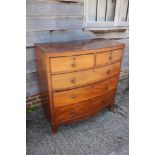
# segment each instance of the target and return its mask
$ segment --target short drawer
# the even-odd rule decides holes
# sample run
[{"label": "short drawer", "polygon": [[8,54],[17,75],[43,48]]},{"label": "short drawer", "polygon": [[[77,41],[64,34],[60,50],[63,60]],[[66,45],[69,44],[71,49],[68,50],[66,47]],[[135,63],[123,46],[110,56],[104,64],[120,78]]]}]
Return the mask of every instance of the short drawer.
[{"label": "short drawer", "polygon": [[107,64],[118,61],[121,59],[123,50],[121,49],[116,50],[107,52],[105,52],[97,53],[96,56],[96,66],[99,66]]},{"label": "short drawer", "polygon": [[118,78],[118,76],[113,77],[105,81],[99,82],[99,83],[88,86],[83,87],[70,90],[69,90],[58,92],[53,93],[54,108],[55,107],[59,107],[67,105],[69,105],[80,102],[93,98],[98,96],[103,95],[115,89],[116,89]]},{"label": "short drawer", "polygon": [[79,103],[78,103],[68,106],[57,108],[55,110],[55,116],[57,117],[55,117],[57,122],[63,122],[69,120],[73,120],[81,116],[85,115],[105,106],[108,104],[112,104],[110,103],[114,102],[115,91],[116,90],[112,91],[105,95],[99,96],[89,100]]},{"label": "short drawer", "polygon": [[95,82],[104,80],[105,79],[113,76],[119,73],[120,66],[120,62],[116,63],[106,66],[88,70],[77,72],[63,74],[53,75],[51,77],[52,85],[52,89],[56,91],[57,90],[63,90],[69,88],[73,88],[79,86],[85,85],[90,83],[90,84]]},{"label": "short drawer", "polygon": [[92,68],[94,65],[94,54],[88,54],[88,55],[72,56],[68,57],[64,57],[50,58],[50,62],[51,70],[52,73],[58,73],[70,71],[74,71],[83,69]]}]

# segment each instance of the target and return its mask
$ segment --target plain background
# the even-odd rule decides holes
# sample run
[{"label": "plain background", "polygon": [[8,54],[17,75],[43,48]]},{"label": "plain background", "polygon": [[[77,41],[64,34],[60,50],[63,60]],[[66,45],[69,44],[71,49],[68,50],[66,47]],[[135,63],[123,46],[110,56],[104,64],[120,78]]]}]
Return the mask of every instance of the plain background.
[{"label": "plain background", "polygon": [[[5,155],[15,154],[20,155],[26,154],[26,82],[26,8],[26,0],[3,1],[0,2],[0,41],[0,91],[0,154]],[[155,89],[155,38],[155,17],[154,1],[139,0],[139,1],[130,0],[129,21],[130,28],[129,29],[130,33],[129,38],[129,80],[130,78],[129,87],[129,91],[130,123],[129,121],[130,135],[129,145],[130,151],[130,155],[150,155],[155,154],[154,144],[155,136]]]}]

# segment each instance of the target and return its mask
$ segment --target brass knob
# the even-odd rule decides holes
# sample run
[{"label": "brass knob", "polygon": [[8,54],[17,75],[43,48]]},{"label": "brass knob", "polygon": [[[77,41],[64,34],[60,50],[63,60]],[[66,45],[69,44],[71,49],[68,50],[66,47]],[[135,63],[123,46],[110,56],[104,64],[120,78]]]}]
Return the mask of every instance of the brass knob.
[{"label": "brass knob", "polygon": [[76,83],[76,78],[73,78],[69,81],[74,84]]},{"label": "brass knob", "polygon": [[110,74],[111,72],[109,68],[107,71],[107,74]]},{"label": "brass knob", "polygon": [[75,95],[71,95],[70,97],[71,99],[75,99],[77,97]]},{"label": "brass knob", "polygon": [[75,62],[71,64],[72,67],[76,67],[76,66]]},{"label": "brass knob", "polygon": [[112,55],[110,55],[109,58],[109,60],[112,60]]},{"label": "brass knob", "polygon": [[71,111],[70,112],[71,115],[75,115],[77,113],[73,110]]},{"label": "brass knob", "polygon": [[108,90],[108,86],[105,86],[105,89]]},{"label": "brass knob", "polygon": [[112,52],[110,52],[109,60],[112,60]]}]

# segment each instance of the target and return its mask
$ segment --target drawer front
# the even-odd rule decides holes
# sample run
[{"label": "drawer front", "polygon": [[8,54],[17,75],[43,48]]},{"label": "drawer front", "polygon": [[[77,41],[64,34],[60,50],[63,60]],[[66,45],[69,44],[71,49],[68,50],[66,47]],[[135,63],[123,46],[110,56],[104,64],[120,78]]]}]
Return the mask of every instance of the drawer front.
[{"label": "drawer front", "polygon": [[107,93],[112,90],[116,89],[118,78],[118,76],[116,76],[114,77],[109,79],[105,81],[99,82],[99,83],[88,86],[83,87],[70,90],[69,90],[58,92],[53,93],[54,108],[55,107],[59,107],[76,103],[84,101]]},{"label": "drawer front", "polygon": [[121,49],[117,50],[116,50],[108,52],[97,53],[96,58],[96,66],[99,66],[107,64],[118,61],[121,59],[123,50]]},{"label": "drawer front", "polygon": [[97,109],[104,107],[105,105],[110,104],[113,102],[114,102],[115,93],[115,89],[114,91],[112,91],[107,94],[102,96],[96,97],[92,99],[79,103],[68,106],[57,108],[55,110],[55,117],[57,122],[61,122],[69,120],[73,120],[79,117],[88,113],[90,113],[96,110]]},{"label": "drawer front", "polygon": [[69,73],[64,74],[54,75],[51,76],[52,84],[52,89],[56,91],[57,90],[61,90],[69,88],[73,88],[79,86],[85,85],[91,83],[104,80],[105,79],[115,75],[119,73],[120,66],[120,62],[114,64],[106,66],[93,69],[84,71]]},{"label": "drawer front", "polygon": [[70,71],[74,71],[82,69],[92,68],[94,65],[94,54],[89,54],[87,55],[74,56],[68,57],[63,57],[51,58],[50,60],[51,72],[54,73],[58,73]]}]

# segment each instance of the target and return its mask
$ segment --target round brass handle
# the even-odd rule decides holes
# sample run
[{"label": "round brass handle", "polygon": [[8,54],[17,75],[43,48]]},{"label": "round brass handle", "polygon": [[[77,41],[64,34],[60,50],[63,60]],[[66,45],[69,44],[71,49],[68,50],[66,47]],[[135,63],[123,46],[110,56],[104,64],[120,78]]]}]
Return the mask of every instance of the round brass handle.
[{"label": "round brass handle", "polygon": [[70,96],[71,99],[75,99],[77,97],[73,95]]},{"label": "round brass handle", "polygon": [[110,60],[112,60],[112,52],[110,52],[109,59]]},{"label": "round brass handle", "polygon": [[71,115],[75,115],[77,113],[73,110],[71,111],[70,112]]},{"label": "round brass handle", "polygon": [[76,83],[76,78],[73,78],[69,81],[74,84]]},{"label": "round brass handle", "polygon": [[76,67],[76,66],[75,62],[71,64],[72,67]]},{"label": "round brass handle", "polygon": [[112,55],[110,55],[109,58],[109,60],[112,60]]},{"label": "round brass handle", "polygon": [[111,72],[109,68],[107,71],[107,74],[110,74]]},{"label": "round brass handle", "polygon": [[94,88],[94,85],[92,85],[91,88]]},{"label": "round brass handle", "polygon": [[108,90],[108,86],[105,86],[105,90]]}]

